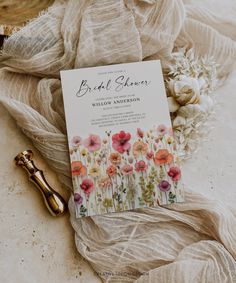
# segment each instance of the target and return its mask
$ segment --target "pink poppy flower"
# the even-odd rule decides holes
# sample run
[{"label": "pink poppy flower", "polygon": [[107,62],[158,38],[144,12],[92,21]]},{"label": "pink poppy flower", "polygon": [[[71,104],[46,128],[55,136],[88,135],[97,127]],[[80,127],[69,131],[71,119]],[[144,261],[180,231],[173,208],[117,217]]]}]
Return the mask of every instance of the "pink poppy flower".
[{"label": "pink poppy flower", "polygon": [[179,181],[181,177],[181,170],[178,168],[180,167],[174,166],[170,168],[168,172],[168,175],[171,177],[172,181]]},{"label": "pink poppy flower", "polygon": [[99,136],[97,135],[90,134],[88,138],[83,141],[85,142],[83,142],[85,147],[91,152],[93,152],[99,150],[101,146],[101,140]]},{"label": "pink poppy flower", "polygon": [[76,148],[80,146],[78,145],[80,145],[82,140],[81,137],[77,136],[75,136],[71,139],[70,144],[73,148]]},{"label": "pink poppy flower", "polygon": [[124,165],[121,169],[121,171],[124,175],[128,175],[133,173],[133,166],[132,166],[128,164]]},{"label": "pink poppy flower", "polygon": [[165,180],[162,180],[158,186],[161,191],[166,192],[170,190],[171,186],[169,182]]},{"label": "pink poppy flower", "polygon": [[138,160],[135,164],[135,171],[139,172],[142,171],[140,172],[146,171],[146,170],[148,166],[145,162],[146,161],[141,160],[139,162]]},{"label": "pink poppy flower", "polygon": [[150,160],[154,157],[154,152],[152,151],[148,152],[147,151],[146,157],[149,161]]},{"label": "pink poppy flower", "polygon": [[137,128],[137,133],[138,137],[143,138],[144,136],[144,132],[139,128]]},{"label": "pink poppy flower", "polygon": [[114,165],[110,165],[106,170],[106,172],[109,177],[113,177],[117,172],[117,170],[115,166]]},{"label": "pink poppy flower", "polygon": [[163,124],[162,124],[158,126],[157,129],[157,133],[162,136],[163,135],[167,133],[167,127]]},{"label": "pink poppy flower", "polygon": [[75,193],[74,196],[74,200],[76,204],[81,205],[83,202],[83,198],[79,193]]},{"label": "pink poppy flower", "polygon": [[103,177],[102,178],[98,180],[98,186],[102,189],[107,189],[112,186],[112,182],[110,178],[105,176]]},{"label": "pink poppy flower", "polygon": [[113,135],[112,138],[112,147],[117,151],[122,154],[126,151],[130,149],[131,145],[129,142],[129,141],[131,137],[130,133],[125,133],[124,131],[120,131],[120,132]]},{"label": "pink poppy flower", "polygon": [[81,189],[83,190],[86,195],[89,195],[92,191],[94,188],[94,184],[92,180],[90,179],[84,179],[80,185]]}]

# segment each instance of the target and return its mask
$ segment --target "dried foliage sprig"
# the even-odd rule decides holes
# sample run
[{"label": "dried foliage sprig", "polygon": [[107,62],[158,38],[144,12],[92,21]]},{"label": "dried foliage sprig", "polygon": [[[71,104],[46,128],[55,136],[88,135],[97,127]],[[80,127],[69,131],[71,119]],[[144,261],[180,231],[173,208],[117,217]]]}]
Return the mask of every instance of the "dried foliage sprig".
[{"label": "dried foliage sprig", "polygon": [[193,49],[187,50],[183,48],[179,48],[172,53],[173,59],[172,64],[170,64],[164,74],[170,112],[176,139],[178,145],[179,153],[182,158],[188,158],[198,147],[200,142],[209,130],[211,126],[209,117],[213,115],[214,101],[212,94],[218,83],[217,76],[217,65],[214,60],[215,59],[206,56],[202,57],[195,56]]}]

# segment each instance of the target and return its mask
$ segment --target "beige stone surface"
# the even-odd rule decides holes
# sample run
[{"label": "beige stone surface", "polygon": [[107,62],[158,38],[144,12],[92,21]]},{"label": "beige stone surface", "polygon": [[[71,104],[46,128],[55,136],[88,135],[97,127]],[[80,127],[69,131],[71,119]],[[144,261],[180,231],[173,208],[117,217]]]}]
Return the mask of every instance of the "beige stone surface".
[{"label": "beige stone surface", "polygon": [[212,124],[213,128],[202,144],[199,150],[195,153],[191,159],[186,162],[183,166],[185,184],[190,188],[196,191],[204,194],[211,199],[216,199],[224,202],[224,203],[235,207],[236,197],[236,114],[236,69],[227,80],[224,86],[217,90],[214,94],[217,102],[215,110],[215,118]]},{"label": "beige stone surface", "polygon": [[13,160],[16,154],[21,151],[27,149],[33,149],[35,155],[35,161],[39,168],[43,169],[46,177],[52,187],[62,193],[64,197],[68,199],[69,193],[59,183],[55,175],[40,157],[27,138],[25,138],[12,119],[2,106],[0,106],[0,183],[1,187],[0,208],[0,282],[9,283],[44,283],[65,282],[70,283],[79,282],[87,283],[100,282],[87,262],[81,258],[76,249],[74,241],[74,233],[69,220],[69,213],[63,216],[56,218],[52,217],[48,212],[44,204],[40,194],[36,189],[33,184],[29,182],[26,172],[22,169],[15,166]]}]

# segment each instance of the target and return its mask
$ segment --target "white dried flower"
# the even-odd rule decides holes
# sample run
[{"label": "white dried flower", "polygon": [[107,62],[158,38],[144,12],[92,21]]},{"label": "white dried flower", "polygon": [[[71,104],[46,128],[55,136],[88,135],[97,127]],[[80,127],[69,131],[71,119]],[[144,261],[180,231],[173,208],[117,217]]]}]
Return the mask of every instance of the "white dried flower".
[{"label": "white dried flower", "polygon": [[175,129],[186,125],[186,119],[184,117],[180,116],[176,116],[174,120],[173,121],[173,126]]},{"label": "white dried flower", "polygon": [[170,113],[173,113],[177,111],[180,107],[180,106],[177,102],[173,97],[167,97],[169,109]]},{"label": "white dried flower", "polygon": [[202,112],[202,110],[199,104],[191,104],[183,106],[178,110],[177,116],[180,116],[186,118],[190,118],[192,119],[198,115]]},{"label": "white dried flower", "polygon": [[217,66],[213,59],[207,56],[199,58],[196,57],[193,49],[187,51],[183,48],[179,48],[172,53],[173,63],[165,73],[165,79],[168,95],[168,102],[172,120],[175,136],[180,157],[185,158],[189,157],[197,148],[201,140],[209,131],[209,117],[214,113],[213,108],[214,102],[210,96],[209,96],[216,87],[217,83]]},{"label": "white dried flower", "polygon": [[200,98],[200,89],[198,80],[194,78],[185,76],[186,75],[181,75],[179,76],[178,76],[177,80],[171,80],[169,83],[169,88],[171,92],[171,94],[180,105],[195,104],[199,102]]}]

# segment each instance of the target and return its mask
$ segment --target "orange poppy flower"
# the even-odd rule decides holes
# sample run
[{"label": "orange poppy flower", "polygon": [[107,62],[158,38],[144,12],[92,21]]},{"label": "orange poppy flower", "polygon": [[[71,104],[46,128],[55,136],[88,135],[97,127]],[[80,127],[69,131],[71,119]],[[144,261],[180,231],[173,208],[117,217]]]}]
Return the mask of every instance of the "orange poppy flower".
[{"label": "orange poppy flower", "polygon": [[111,153],[109,157],[110,162],[114,165],[119,165],[121,161],[121,157],[119,153]]},{"label": "orange poppy flower", "polygon": [[110,165],[106,170],[106,174],[107,173],[109,177],[112,177],[116,174],[117,170],[115,166],[114,165]]},{"label": "orange poppy flower", "polygon": [[87,170],[85,166],[83,165],[81,161],[72,161],[71,165],[72,171],[72,176],[85,176],[87,174]]},{"label": "orange poppy flower", "polygon": [[142,141],[136,141],[133,145],[133,153],[135,157],[139,156],[140,155],[145,155],[147,153],[148,149],[148,148],[147,144]]},{"label": "orange poppy flower", "polygon": [[173,155],[166,149],[161,149],[157,151],[155,155],[154,162],[155,160],[155,164],[159,165],[166,164],[170,164],[173,160]]}]

